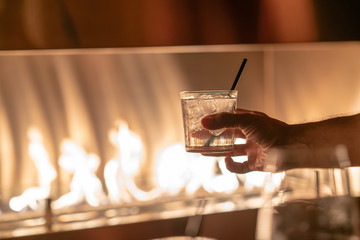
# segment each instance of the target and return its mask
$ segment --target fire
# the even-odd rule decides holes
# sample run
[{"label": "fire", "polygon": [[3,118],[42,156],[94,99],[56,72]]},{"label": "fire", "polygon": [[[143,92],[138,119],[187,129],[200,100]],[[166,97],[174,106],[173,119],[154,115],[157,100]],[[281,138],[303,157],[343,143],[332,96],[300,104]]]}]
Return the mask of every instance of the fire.
[{"label": "fire", "polygon": [[[86,152],[82,147],[70,140],[64,141],[61,146],[61,155],[59,159],[59,164],[64,170],[73,173],[69,192],[61,196],[53,202],[52,207],[56,209],[86,203],[95,207],[103,204],[153,200],[163,196],[176,196],[182,193],[191,196],[201,189],[209,193],[231,193],[237,190],[242,182],[245,190],[250,190],[255,187],[259,187],[264,183],[265,175],[261,173],[251,173],[239,176],[228,171],[222,158],[208,157],[193,153],[186,152],[183,144],[175,143],[168,146],[158,153],[155,160],[154,176],[155,188],[145,191],[138,187],[135,181],[135,175],[139,173],[141,162],[143,158],[143,145],[140,137],[128,129],[127,124],[120,124],[118,128],[109,132],[110,141],[117,150],[117,154],[106,163],[104,170],[104,177],[107,193],[106,195],[100,180],[96,174],[100,161],[99,157],[95,154]],[[12,198],[8,205],[15,211],[20,211],[28,206],[35,210],[38,206],[38,201],[49,197],[51,183],[56,177],[56,172],[51,165],[47,152],[42,143],[42,136],[37,130],[31,129],[28,134],[31,141],[29,145],[29,153],[37,168],[39,179],[39,187],[32,187],[26,190],[22,195]],[[246,161],[245,157],[239,157],[236,161]],[[237,141],[237,145],[245,142],[243,141]]]},{"label": "fire", "polygon": [[28,138],[30,139],[30,143],[28,149],[29,155],[35,164],[38,173],[39,187],[32,187],[26,190],[19,196],[14,197],[10,200],[9,204],[11,209],[15,211],[20,211],[28,206],[33,209],[37,209],[39,206],[38,200],[46,199],[49,195],[51,186],[51,182],[56,178],[56,172],[50,163],[49,157],[47,152],[45,148],[42,143],[42,136],[37,129],[31,127],[28,131]]},{"label": "fire", "polygon": [[[183,144],[177,143],[179,144],[174,144],[166,148],[161,152],[159,154],[156,160],[156,182],[159,188],[171,195],[176,195],[185,187],[187,193],[191,195],[192,194],[202,187],[209,193],[218,192],[227,192],[229,193],[234,191],[238,188],[239,184],[238,180],[235,174],[231,173],[226,169],[224,160],[221,160],[215,157],[205,157],[200,154],[188,153],[185,150]],[[216,173],[215,170],[218,166],[220,169],[220,173]]]},{"label": "fire", "polygon": [[106,184],[109,194],[110,201],[114,203],[125,202],[130,202],[135,199],[137,200],[144,201],[153,199],[158,196],[158,192],[155,190],[147,192],[140,189],[134,181],[134,175],[139,171],[143,150],[142,142],[140,138],[129,130],[126,124],[121,124],[118,131],[112,130],[109,135],[111,141],[118,150],[118,155],[107,163],[104,170],[104,175]]},{"label": "fire", "polygon": [[189,172],[186,171],[190,161],[195,158],[191,155],[187,155],[183,147],[178,144],[174,144],[160,151],[156,158],[155,171],[155,181],[158,187],[164,192],[170,195],[175,195],[179,193],[182,188],[187,182],[190,177]]},{"label": "fire", "polygon": [[222,174],[219,175],[213,178],[212,187],[215,192],[221,192],[230,193],[236,190],[239,186],[239,182],[235,174],[232,173],[227,170],[224,159],[220,159],[222,160],[219,160],[219,167],[221,171]]},{"label": "fire", "polygon": [[73,177],[70,186],[70,192],[62,196],[54,202],[54,208],[60,208],[65,206],[74,205],[80,203],[84,200],[91,206],[99,206],[105,199],[105,195],[103,191],[102,186],[100,181],[95,174],[95,170],[96,171],[99,164],[99,158],[94,154],[88,154],[79,146],[75,143],[68,140],[62,143],[62,154],[59,160],[60,166],[64,169],[68,171],[73,173]]}]

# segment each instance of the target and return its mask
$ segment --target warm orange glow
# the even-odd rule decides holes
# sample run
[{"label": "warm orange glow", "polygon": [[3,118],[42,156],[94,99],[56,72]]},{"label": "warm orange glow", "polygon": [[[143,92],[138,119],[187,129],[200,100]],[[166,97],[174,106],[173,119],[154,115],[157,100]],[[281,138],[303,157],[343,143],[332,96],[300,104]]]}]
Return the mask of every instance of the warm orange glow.
[{"label": "warm orange glow", "polygon": [[[200,154],[188,153],[186,152],[183,144],[174,144],[162,150],[159,154],[156,161],[156,184],[167,194],[176,195],[184,186],[188,194],[193,194],[201,188],[205,189],[207,192],[212,193],[216,192],[218,193],[223,192],[230,193],[236,190],[239,186],[238,180],[235,174],[231,173],[227,170],[223,159],[218,159],[215,157],[205,157]],[[214,170],[219,162],[220,174],[215,173]]]},{"label": "warm orange glow", "polygon": [[29,188],[23,192],[20,196],[12,197],[9,203],[10,208],[15,211],[19,211],[23,210],[27,206],[33,209],[38,209],[40,205],[39,200],[45,199],[49,196],[51,185],[51,183],[55,178],[57,174],[56,173],[50,162],[47,151],[45,149],[42,143],[42,136],[37,129],[31,127],[28,131],[28,137],[30,140],[28,151],[31,158],[35,164],[37,170],[38,176],[39,186]]},{"label": "warm orange glow", "polygon": [[168,147],[160,151],[156,159],[155,168],[156,185],[163,191],[170,195],[174,195],[178,194],[185,185],[189,179],[189,174],[186,170],[192,160],[193,161],[195,156],[187,153],[186,154],[184,146],[179,144],[175,144]]},{"label": "warm orange glow", "polygon": [[[186,153],[183,143],[176,143],[166,147],[157,154],[155,169],[155,187],[148,191],[142,190],[135,182],[135,175],[139,172],[143,151],[142,141],[137,135],[129,130],[126,123],[121,123],[117,130],[111,130],[109,134],[110,141],[117,150],[117,155],[107,163],[104,169],[104,174],[108,197],[104,192],[100,180],[95,173],[98,167],[100,160],[98,156],[87,152],[72,140],[64,140],[61,146],[62,153],[59,159],[59,163],[62,169],[73,174],[69,192],[61,196],[51,204],[56,209],[68,207],[85,202],[94,207],[104,204],[138,201],[148,201],[163,196],[177,196],[182,190],[186,190],[186,194],[191,195],[202,189],[210,193],[232,193],[240,187],[238,177],[226,169],[224,158],[206,157],[200,154]],[[56,178],[56,173],[50,164],[47,153],[42,143],[42,135],[35,129],[30,129],[28,133],[31,142],[29,146],[29,153],[38,169],[40,187],[30,187],[20,196],[12,198],[9,204],[14,211],[19,211],[28,206],[36,209],[37,201],[49,197],[50,189],[50,183]],[[251,190],[255,187],[261,187],[264,183],[263,173],[250,173],[242,176],[245,184],[245,189]],[[245,161],[245,157],[238,157],[236,161]],[[239,139],[235,143],[240,144],[246,141]]]},{"label": "warm orange glow", "polygon": [[140,189],[134,181],[135,174],[137,174],[139,170],[143,152],[143,147],[141,139],[135,134],[129,130],[126,123],[121,123],[117,131],[111,130],[109,135],[111,141],[117,149],[118,153],[116,157],[107,162],[104,171],[104,176],[109,197],[110,202],[114,203],[129,202],[135,200],[145,201],[150,200],[158,196],[158,192],[155,190],[147,192]]},{"label": "warm orange glow", "polygon": [[102,189],[102,186],[100,181],[95,174],[95,172],[99,164],[99,160],[98,156],[91,154],[86,153],[82,148],[75,143],[68,140],[63,142],[62,147],[62,154],[59,160],[61,167],[66,170],[73,173],[73,177],[70,186],[70,192],[62,196],[53,203],[54,208],[61,208],[67,206],[74,205],[80,203],[85,200],[89,204],[92,206],[98,206],[101,202],[105,200],[105,195]]},{"label": "warm orange glow", "polygon": [[290,1],[284,0],[276,0],[268,1],[266,0],[261,2],[259,18],[260,18],[259,35],[259,42],[303,42],[316,41],[318,37],[317,32],[313,2],[309,0],[294,0]]},{"label": "warm orange glow", "polygon": [[[345,113],[359,111],[358,76],[359,43],[314,44],[235,46],[194,46],[170,48],[122,49],[101,49],[17,52],[1,52],[0,116],[0,179],[2,203],[11,207],[1,205],[1,224],[12,231],[14,225],[8,225],[8,219],[26,218],[33,226],[39,223],[32,221],[34,215],[39,215],[43,220],[44,198],[51,198],[55,221],[53,230],[58,231],[89,227],[81,221],[96,221],[97,226],[126,223],[132,221],[189,216],[194,213],[199,197],[209,199],[205,209],[207,213],[256,208],[263,204],[262,194],[267,174],[260,172],[237,175],[227,171],[222,159],[184,152],[181,110],[178,93],[182,90],[204,88],[219,89],[231,83],[239,59],[246,55],[251,62],[239,84],[239,107],[259,110],[289,123],[296,123]],[[353,192],[359,197],[359,172],[351,171]],[[315,196],[314,185],[310,180],[310,186],[296,196]],[[30,131],[27,138],[27,130],[33,124],[39,129]],[[246,156],[233,159],[240,162],[248,160]],[[333,189],[325,188],[321,192],[328,194]],[[124,122],[118,126],[114,124],[120,119]],[[243,139],[237,139],[237,144],[245,143]],[[295,176],[303,172],[289,172]],[[81,214],[90,210],[92,214]],[[324,171],[324,178],[330,175]]]}]

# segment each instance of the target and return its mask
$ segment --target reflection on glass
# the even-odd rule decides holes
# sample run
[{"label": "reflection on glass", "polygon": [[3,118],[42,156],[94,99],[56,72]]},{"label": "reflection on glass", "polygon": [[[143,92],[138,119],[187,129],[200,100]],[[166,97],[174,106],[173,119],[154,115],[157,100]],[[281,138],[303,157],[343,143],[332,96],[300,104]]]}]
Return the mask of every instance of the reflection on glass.
[{"label": "reflection on glass", "polygon": [[[266,199],[264,206],[260,209],[258,217],[257,235],[257,239],[279,239],[283,240],[292,239],[359,239],[358,230],[358,211],[350,190],[348,168],[350,164],[345,146],[336,146],[338,147],[328,149],[306,150],[298,150],[278,149],[271,152],[266,165],[266,170],[277,173],[284,172],[280,182],[278,176],[274,180],[274,175],[270,175],[264,187],[264,195]],[[311,162],[318,167],[304,168],[306,162]],[[329,168],[320,168],[320,165],[324,166]]]}]

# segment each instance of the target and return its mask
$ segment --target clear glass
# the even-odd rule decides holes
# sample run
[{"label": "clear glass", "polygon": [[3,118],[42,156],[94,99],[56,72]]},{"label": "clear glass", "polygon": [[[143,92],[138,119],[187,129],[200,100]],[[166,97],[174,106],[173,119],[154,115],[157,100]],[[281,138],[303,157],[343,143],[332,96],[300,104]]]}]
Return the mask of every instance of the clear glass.
[{"label": "clear glass", "polygon": [[213,131],[206,130],[202,127],[201,120],[204,116],[216,113],[225,112],[235,113],[237,102],[237,90],[228,91],[230,90],[218,90],[216,91],[186,91],[180,93],[182,108],[185,139],[185,147],[187,152],[214,153],[225,153],[233,151],[234,147],[234,129],[221,129]]},{"label": "clear glass", "polygon": [[[292,239],[359,239],[358,226],[358,209],[355,198],[351,196],[348,169],[350,163],[346,149],[343,145],[332,148],[311,150],[280,149],[270,152],[265,164],[265,170],[273,172],[270,176],[264,188],[264,197],[266,200],[264,206],[259,210],[257,228],[257,240],[274,239],[281,239],[285,240]],[[304,162],[321,163],[317,167],[309,168],[302,167]]]}]

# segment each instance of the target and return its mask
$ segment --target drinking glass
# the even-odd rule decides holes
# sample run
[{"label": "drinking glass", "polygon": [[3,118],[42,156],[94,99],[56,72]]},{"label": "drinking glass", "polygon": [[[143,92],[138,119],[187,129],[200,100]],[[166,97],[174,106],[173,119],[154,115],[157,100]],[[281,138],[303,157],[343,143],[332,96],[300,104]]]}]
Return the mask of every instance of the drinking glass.
[{"label": "drinking glass", "polygon": [[[311,150],[277,149],[273,150],[269,153],[265,163],[265,171],[271,172],[264,186],[264,192],[265,204],[259,211],[258,218],[256,239],[260,240],[271,239],[281,240],[296,239],[318,239],[322,240],[333,239],[359,239],[358,226],[358,211],[355,199],[351,196],[348,169],[350,165],[346,148],[340,145],[333,148]],[[310,169],[306,166],[312,166]]]},{"label": "drinking glass", "polygon": [[216,113],[225,112],[235,113],[237,101],[237,90],[216,90],[214,91],[185,91],[180,93],[182,106],[185,141],[185,147],[187,152],[216,153],[224,153],[233,151],[234,147],[234,129],[229,129],[207,130],[202,127],[201,120],[204,116]]}]

